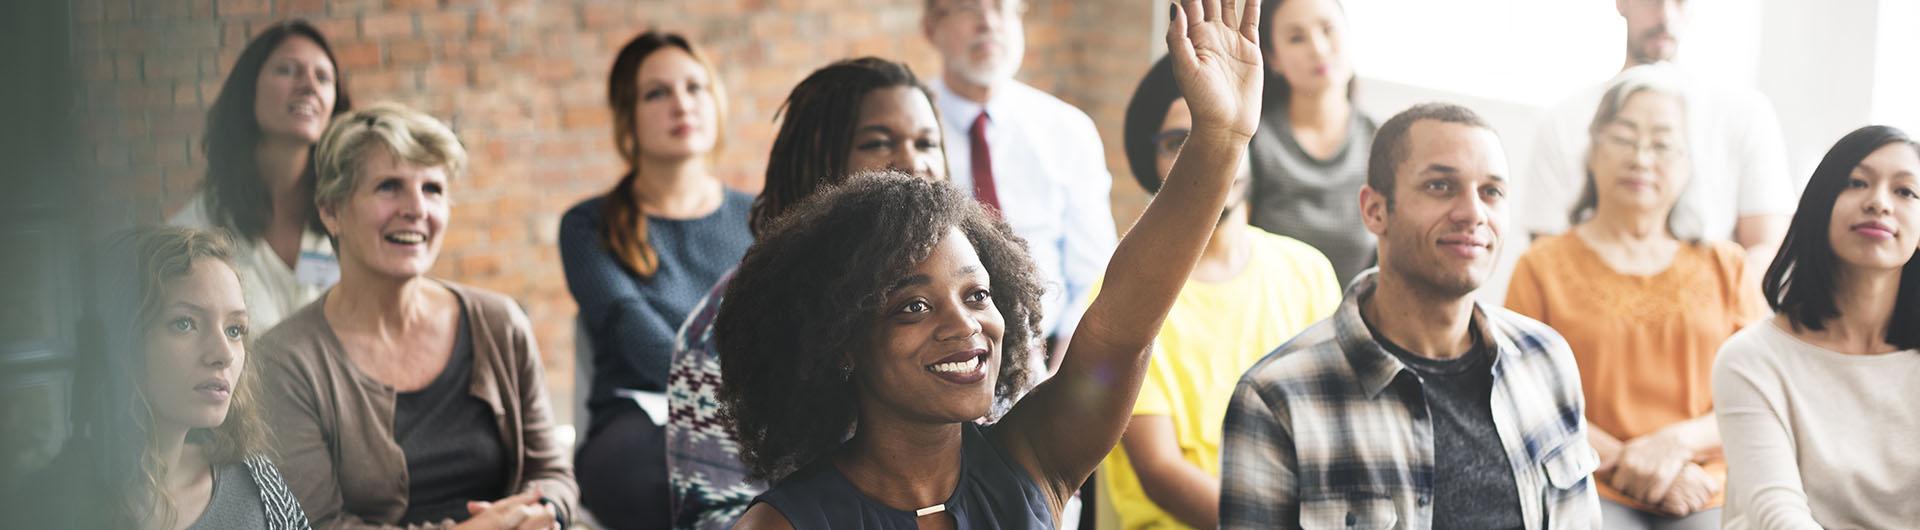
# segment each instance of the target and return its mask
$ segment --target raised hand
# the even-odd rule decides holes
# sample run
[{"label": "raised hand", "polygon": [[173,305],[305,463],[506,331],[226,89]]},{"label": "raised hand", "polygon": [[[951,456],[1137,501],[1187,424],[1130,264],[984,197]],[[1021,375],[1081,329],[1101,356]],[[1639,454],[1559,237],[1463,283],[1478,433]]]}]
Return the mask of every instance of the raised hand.
[{"label": "raised hand", "polygon": [[1258,24],[1260,0],[1245,0],[1244,10],[1236,17],[1231,6],[1232,0],[1180,0],[1173,7],[1173,17],[1168,29],[1167,42],[1175,77],[1192,113],[1194,132],[1219,130],[1233,133],[1240,142],[1250,138],[1258,128],[1265,72],[1263,68]]}]

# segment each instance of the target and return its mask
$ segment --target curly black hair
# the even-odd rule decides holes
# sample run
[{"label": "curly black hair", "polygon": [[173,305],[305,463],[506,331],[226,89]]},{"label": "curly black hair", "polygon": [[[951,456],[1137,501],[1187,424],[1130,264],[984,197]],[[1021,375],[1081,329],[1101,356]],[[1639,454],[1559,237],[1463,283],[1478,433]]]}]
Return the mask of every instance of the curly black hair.
[{"label": "curly black hair", "polygon": [[952,227],[967,235],[990,279],[990,295],[1005,322],[996,400],[1008,400],[1027,387],[1027,357],[1036,343],[1041,316],[1041,283],[1024,241],[967,195],[947,183],[926,181],[894,170],[864,172],[810,196],[777,219],[748,251],[734,274],[713,326],[722,368],[722,415],[730,424],[752,478],[774,482],[817,458],[824,457],[848,437],[857,417],[856,385],[845,380],[841,366],[846,354],[858,359],[871,345],[873,329],[881,317],[884,290],[926,258]]}]

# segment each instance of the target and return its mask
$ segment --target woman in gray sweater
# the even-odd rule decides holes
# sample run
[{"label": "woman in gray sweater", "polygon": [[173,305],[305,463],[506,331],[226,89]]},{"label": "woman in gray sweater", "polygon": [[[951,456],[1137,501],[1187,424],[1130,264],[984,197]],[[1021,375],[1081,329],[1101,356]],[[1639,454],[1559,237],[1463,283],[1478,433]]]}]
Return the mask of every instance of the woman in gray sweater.
[{"label": "woman in gray sweater", "polygon": [[229,241],[217,234],[184,228],[141,227],[118,234],[97,254],[94,295],[86,309],[91,328],[81,353],[73,437],[56,461],[7,498],[21,505],[6,511],[6,528],[77,528],[204,529],[227,528],[308,529],[307,518],[272,464],[265,457],[267,433],[259,416],[247,346],[249,318]]}]

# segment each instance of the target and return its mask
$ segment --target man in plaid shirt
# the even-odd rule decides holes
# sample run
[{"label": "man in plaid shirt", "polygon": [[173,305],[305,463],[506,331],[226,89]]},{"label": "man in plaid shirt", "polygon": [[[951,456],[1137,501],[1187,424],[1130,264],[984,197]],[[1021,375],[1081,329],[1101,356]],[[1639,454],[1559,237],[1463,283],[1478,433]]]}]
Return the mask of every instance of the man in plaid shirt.
[{"label": "man in plaid shirt", "polygon": [[1495,133],[1471,110],[1451,105],[1426,103],[1395,116],[1379,129],[1372,148],[1367,186],[1359,193],[1365,225],[1379,238],[1378,267],[1355,278],[1335,315],[1313,326],[1254,365],[1239,382],[1224,423],[1221,528],[1599,529],[1598,499],[1590,478],[1599,460],[1587,439],[1579,374],[1565,341],[1547,326],[1505,310],[1477,305],[1471,295],[1493,270],[1507,218],[1505,154]]}]

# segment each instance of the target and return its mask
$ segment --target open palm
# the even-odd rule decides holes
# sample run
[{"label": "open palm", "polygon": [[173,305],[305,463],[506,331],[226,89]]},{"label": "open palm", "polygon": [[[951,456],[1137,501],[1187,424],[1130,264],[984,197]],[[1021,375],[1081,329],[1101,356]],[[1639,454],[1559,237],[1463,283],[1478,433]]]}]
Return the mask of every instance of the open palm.
[{"label": "open palm", "polygon": [[1244,10],[1236,16],[1231,6],[1232,0],[1178,0],[1168,32],[1167,41],[1175,78],[1190,108],[1195,129],[1206,127],[1224,127],[1230,132],[1249,137],[1255,133],[1259,118],[1264,78],[1258,24],[1260,0],[1245,0]]}]

